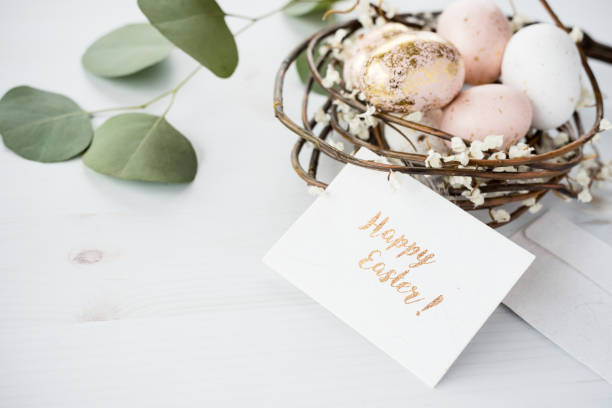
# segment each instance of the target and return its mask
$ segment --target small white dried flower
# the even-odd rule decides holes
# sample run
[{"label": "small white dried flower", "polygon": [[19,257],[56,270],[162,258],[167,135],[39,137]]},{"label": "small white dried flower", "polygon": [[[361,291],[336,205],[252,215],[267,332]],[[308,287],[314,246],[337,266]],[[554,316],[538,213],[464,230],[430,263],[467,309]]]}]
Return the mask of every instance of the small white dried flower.
[{"label": "small white dried flower", "polygon": [[343,39],[348,33],[349,32],[345,29],[340,29],[336,30],[333,36],[327,37],[326,42],[331,48],[341,48]]},{"label": "small white dried flower", "polygon": [[378,16],[375,18],[374,25],[378,27],[386,24],[386,20],[385,18],[381,16]]},{"label": "small white dried flower", "polygon": [[472,190],[472,177],[466,176],[451,176],[447,178],[449,182],[453,188],[458,188],[464,186],[469,190]]},{"label": "small white dried flower", "polygon": [[320,197],[318,196],[323,196],[327,193],[326,192],[323,188],[317,186],[309,185],[308,188],[308,193],[314,196]]},{"label": "small white dried flower", "polygon": [[515,32],[517,31],[525,25],[534,21],[530,16],[521,13],[517,13],[512,17],[511,24],[512,28]]},{"label": "small white dried flower", "polygon": [[316,122],[320,124],[325,126],[325,125],[329,124],[330,120],[330,115],[323,111],[322,107],[319,107],[315,113],[314,117],[315,121]]},{"label": "small white dried flower", "polygon": [[557,147],[563,146],[569,142],[569,135],[565,132],[558,132],[558,133],[553,139],[553,144]]},{"label": "small white dried flower", "polygon": [[479,188],[476,188],[470,191],[466,191],[462,192],[462,196],[463,196],[469,199],[474,205],[474,207],[477,207],[483,204],[484,202],[485,197],[484,196],[481,192]]},{"label": "small white dried flower", "polygon": [[584,187],[577,197],[578,201],[582,202],[587,203],[592,201],[592,196],[589,189],[586,187]]},{"label": "small white dried flower", "polygon": [[602,120],[600,122],[599,131],[602,132],[612,129],[612,124],[608,119],[604,118],[602,118]]},{"label": "small white dried flower", "polygon": [[504,166],[500,167],[495,167],[491,170],[494,172],[517,172],[517,171],[516,167],[512,166]]},{"label": "small white dried flower", "polygon": [[570,38],[572,39],[574,43],[580,43],[583,39],[584,35],[582,31],[578,26],[574,26],[569,34]]},{"label": "small white dried flower", "polygon": [[372,127],[377,125],[377,119],[373,116],[376,112],[376,108],[372,105],[368,105],[367,110],[361,114],[358,115],[359,118],[363,119],[364,123],[369,127]]},{"label": "small white dried flower", "polygon": [[582,85],[581,88],[581,93],[580,98],[577,104],[576,105],[576,109],[584,109],[582,108],[593,106],[595,103],[595,98],[593,93],[591,89]]},{"label": "small white dried flower", "polygon": [[357,95],[357,99],[361,101],[366,101],[366,96],[364,92],[359,92]]},{"label": "small white dried flower", "polygon": [[498,223],[502,223],[510,221],[510,214],[504,209],[492,209],[490,213],[494,220]]},{"label": "small white dried flower", "polygon": [[441,154],[431,149],[428,151],[428,155],[426,159],[425,158],[425,163],[426,167],[437,168],[441,168],[442,166],[441,158],[442,158]]},{"label": "small white dried flower", "polygon": [[590,184],[591,180],[591,179],[588,172],[585,168],[580,168],[577,173],[576,178],[576,180],[581,186],[586,187]]},{"label": "small white dried flower", "polygon": [[451,138],[451,149],[455,152],[465,152],[467,148],[463,140],[459,137],[456,136]]},{"label": "small white dried flower", "polygon": [[494,152],[496,153],[492,153],[489,158],[491,160],[502,160],[506,159],[506,153],[504,152]]},{"label": "small white dried flower", "polygon": [[600,171],[597,176],[597,179],[602,181],[611,180],[612,180],[612,161],[608,161],[608,162],[604,164],[600,170]]},{"label": "small white dried flower", "polygon": [[329,88],[333,86],[334,84],[340,80],[340,76],[338,72],[332,65],[333,64],[328,64],[330,65],[327,65],[326,75],[324,79],[322,80],[322,84],[325,88]]},{"label": "small white dried flower", "polygon": [[536,204],[535,196],[530,198],[523,201],[523,205],[530,207]]},{"label": "small white dried flower", "polygon": [[483,142],[478,140],[473,140],[469,148],[469,153],[472,158],[477,159],[483,159],[484,155],[483,151],[487,150],[484,143]]},{"label": "small white dried flower", "polygon": [[348,121],[349,127],[349,133],[363,140],[367,140],[369,137],[369,128],[359,117],[355,116]]},{"label": "small white dried flower", "polygon": [[514,145],[510,147],[509,152],[509,158],[514,158],[527,157],[532,155],[531,151],[532,152],[534,148],[524,143],[519,143],[516,145]]},{"label": "small white dried flower", "polygon": [[464,166],[468,164],[469,162],[469,157],[466,151],[453,155],[443,156],[442,158],[444,162],[455,161],[459,162],[460,164]]},{"label": "small white dried flower", "polygon": [[423,118],[424,114],[420,111],[415,111],[417,112],[413,112],[406,116],[405,119],[409,121],[414,122],[420,123]]},{"label": "small white dried flower", "polygon": [[503,145],[503,135],[488,135],[490,136],[486,136],[484,140],[485,150],[489,150],[498,149],[502,147]]},{"label": "small white dried flower", "polygon": [[528,199],[523,201],[523,205],[529,207],[529,212],[533,214],[537,213],[542,207],[541,203],[537,203],[534,197]]},{"label": "small white dried flower", "polygon": [[357,10],[358,20],[364,28],[369,28],[373,26],[370,4],[368,0],[359,0],[359,5],[358,3]]}]

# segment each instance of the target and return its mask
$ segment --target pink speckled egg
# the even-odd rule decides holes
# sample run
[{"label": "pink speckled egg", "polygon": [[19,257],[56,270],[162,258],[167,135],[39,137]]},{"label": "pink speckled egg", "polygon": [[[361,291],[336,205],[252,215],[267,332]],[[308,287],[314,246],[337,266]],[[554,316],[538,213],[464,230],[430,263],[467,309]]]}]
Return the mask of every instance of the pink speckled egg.
[{"label": "pink speckled egg", "polygon": [[343,69],[343,75],[347,88],[350,89],[359,85],[359,79],[366,61],[371,52],[383,43],[400,34],[412,30],[405,25],[398,23],[386,23],[381,26],[377,26],[366,32],[358,34],[355,38],[353,46],[347,49]]},{"label": "pink speckled egg", "polygon": [[371,104],[385,111],[406,112],[425,111],[442,107],[450,102],[462,87],[465,73],[464,64],[460,54],[454,46],[435,33],[423,31],[415,31],[397,35],[374,50],[368,58],[362,72],[360,87]]},{"label": "pink speckled egg", "polygon": [[532,117],[532,109],[529,99],[521,92],[505,85],[497,84],[487,84],[473,87],[460,93],[455,100],[444,109],[439,129],[468,140],[482,140],[489,135],[504,135],[504,148],[514,144],[524,136],[530,128]]},{"label": "pink speckled egg", "polygon": [[505,48],[512,35],[512,30],[506,17],[492,0],[456,0],[447,7],[440,16],[437,25],[437,33],[453,43],[463,56],[466,70],[465,81],[470,84],[476,85],[493,82],[500,76],[501,66]]}]

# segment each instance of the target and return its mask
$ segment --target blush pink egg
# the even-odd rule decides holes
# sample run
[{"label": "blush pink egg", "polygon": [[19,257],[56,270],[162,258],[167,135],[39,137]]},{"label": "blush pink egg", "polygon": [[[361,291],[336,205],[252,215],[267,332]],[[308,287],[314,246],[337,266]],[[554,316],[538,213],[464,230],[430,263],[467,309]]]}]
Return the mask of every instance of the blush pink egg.
[{"label": "blush pink egg", "polygon": [[468,140],[481,140],[490,135],[504,135],[504,148],[514,144],[526,135],[531,126],[532,116],[532,109],[529,99],[521,92],[505,85],[497,84],[487,84],[473,87],[460,93],[454,101],[444,108],[440,126],[441,130]]},{"label": "blush pink egg", "polygon": [[492,0],[456,0],[445,9],[438,19],[437,32],[443,37],[454,44],[464,58],[466,72],[465,81],[470,84],[475,85],[494,82],[500,76],[501,66],[505,48],[512,35],[512,31],[509,22],[497,5]]}]

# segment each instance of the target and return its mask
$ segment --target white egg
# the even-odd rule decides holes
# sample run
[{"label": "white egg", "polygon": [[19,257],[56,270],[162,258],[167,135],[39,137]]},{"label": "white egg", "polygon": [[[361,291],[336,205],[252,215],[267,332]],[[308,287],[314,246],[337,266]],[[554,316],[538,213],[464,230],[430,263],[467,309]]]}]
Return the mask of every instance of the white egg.
[{"label": "white egg", "polygon": [[502,66],[502,82],[507,85],[523,91],[531,101],[533,110],[533,126],[539,129],[551,129],[559,126],[570,119],[581,93],[580,74],[581,67],[579,54],[576,46],[567,33],[561,29],[551,24],[535,24],[523,28],[512,37],[505,50]]}]

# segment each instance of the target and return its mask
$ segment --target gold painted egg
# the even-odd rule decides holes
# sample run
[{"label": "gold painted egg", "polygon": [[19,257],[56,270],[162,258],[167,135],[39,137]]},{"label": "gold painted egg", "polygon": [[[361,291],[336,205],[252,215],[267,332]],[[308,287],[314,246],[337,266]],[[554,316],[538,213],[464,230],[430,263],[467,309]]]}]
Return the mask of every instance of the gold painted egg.
[{"label": "gold painted egg", "polygon": [[458,50],[449,42],[432,32],[417,31],[400,34],[376,48],[367,59],[360,80],[360,87],[371,104],[385,111],[404,112],[425,111],[442,107],[449,103],[461,89],[465,74],[464,62]]}]

